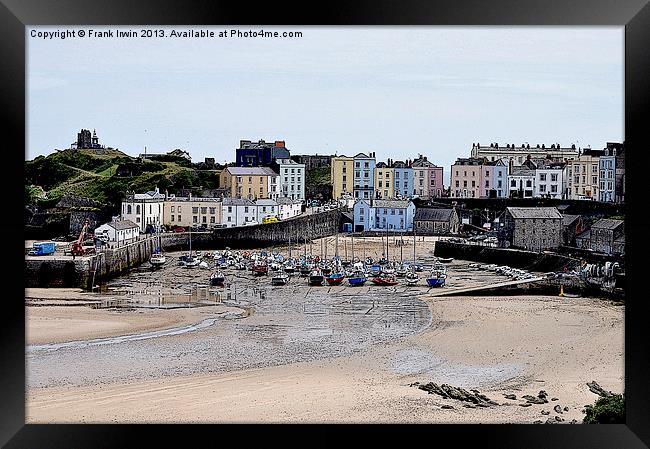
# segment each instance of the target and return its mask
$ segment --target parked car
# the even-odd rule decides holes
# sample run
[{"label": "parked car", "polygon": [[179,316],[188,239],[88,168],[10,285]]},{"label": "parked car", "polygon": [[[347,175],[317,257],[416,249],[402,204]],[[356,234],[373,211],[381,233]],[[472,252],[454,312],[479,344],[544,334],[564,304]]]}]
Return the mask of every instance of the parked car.
[{"label": "parked car", "polygon": [[277,217],[273,216],[267,216],[262,219],[262,223],[265,224],[271,223],[275,223],[279,221]]},{"label": "parked car", "polygon": [[173,232],[186,232],[186,229],[184,227],[178,226],[174,228],[173,227]]}]

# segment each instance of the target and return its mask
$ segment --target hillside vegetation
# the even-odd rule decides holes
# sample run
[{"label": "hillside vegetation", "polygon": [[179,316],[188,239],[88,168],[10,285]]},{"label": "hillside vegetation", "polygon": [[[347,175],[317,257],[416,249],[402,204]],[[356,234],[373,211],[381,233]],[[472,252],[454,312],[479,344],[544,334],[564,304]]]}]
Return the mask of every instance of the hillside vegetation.
[{"label": "hillside vegetation", "polygon": [[161,192],[178,193],[179,189],[188,188],[214,189],[218,187],[220,167],[206,169],[203,163],[194,164],[183,158],[168,155],[145,160],[129,156],[117,150],[112,150],[99,155],[92,150],[62,150],[46,156],[40,156],[31,161],[25,161],[25,185],[26,203],[46,207],[53,207],[64,195],[69,194],[92,199],[117,208],[127,191],[143,192],[159,188]]}]

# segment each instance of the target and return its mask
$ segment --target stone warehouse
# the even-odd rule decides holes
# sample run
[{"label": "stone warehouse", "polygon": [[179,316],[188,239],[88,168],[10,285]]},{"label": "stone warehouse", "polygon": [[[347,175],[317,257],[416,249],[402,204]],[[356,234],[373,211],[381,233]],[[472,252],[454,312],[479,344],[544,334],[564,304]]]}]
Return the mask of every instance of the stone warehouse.
[{"label": "stone warehouse", "polygon": [[555,249],[562,245],[563,241],[563,218],[557,208],[553,207],[507,207],[506,212],[505,225],[510,237],[510,243],[512,247],[536,251]]}]

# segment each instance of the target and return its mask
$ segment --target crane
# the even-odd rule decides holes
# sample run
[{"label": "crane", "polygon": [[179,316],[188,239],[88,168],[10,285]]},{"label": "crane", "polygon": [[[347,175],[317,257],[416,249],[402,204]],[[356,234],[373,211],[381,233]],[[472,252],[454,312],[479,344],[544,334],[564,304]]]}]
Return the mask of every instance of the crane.
[{"label": "crane", "polygon": [[86,236],[89,223],[89,219],[86,219],[82,228],[79,236],[77,240],[72,243],[71,254],[74,256],[81,256],[92,253],[95,249],[84,250],[82,244],[83,241]]}]

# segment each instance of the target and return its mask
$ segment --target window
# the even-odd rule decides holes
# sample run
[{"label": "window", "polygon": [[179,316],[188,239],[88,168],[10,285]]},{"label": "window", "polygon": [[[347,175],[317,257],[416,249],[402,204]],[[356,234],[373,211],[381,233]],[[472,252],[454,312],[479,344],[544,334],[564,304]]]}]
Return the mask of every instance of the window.
[{"label": "window", "polygon": [[557,182],[557,174],[551,174],[551,181],[553,182]]},{"label": "window", "polygon": [[231,222],[233,220],[231,218],[233,217],[228,216],[227,219],[228,222]]},{"label": "window", "polygon": [[378,187],[381,188],[382,188],[382,183],[381,179],[378,183]]},{"label": "window", "polygon": [[210,218],[210,223],[212,224],[216,223],[215,217],[213,216],[211,217]]},{"label": "window", "polygon": [[201,207],[201,212],[202,214],[206,214],[207,212],[207,207]]},{"label": "window", "polygon": [[586,176],[583,175],[582,178],[582,183],[585,184],[586,182]]},{"label": "window", "polygon": [[546,181],[546,174],[542,173],[541,175],[540,173],[540,181]]},{"label": "window", "polygon": [[526,183],[526,187],[532,187],[532,182],[531,180],[527,180]]},{"label": "window", "polygon": [[466,178],[467,174],[467,171],[464,171],[464,175]]},{"label": "window", "polygon": [[360,162],[356,162],[355,165],[355,167],[360,168]]},{"label": "window", "polygon": [[557,185],[551,185],[551,191],[552,193],[556,193],[557,191]]},{"label": "window", "polygon": [[175,211],[175,207],[173,206],[171,206],[171,212],[174,212]]},{"label": "window", "polygon": [[546,186],[545,184],[541,184],[539,187],[539,191],[543,193],[546,192]]},{"label": "window", "polygon": [[489,180],[486,180],[485,183],[485,187],[488,188],[489,188]]},{"label": "window", "polygon": [[228,213],[232,213],[232,206],[228,206]]},{"label": "window", "polygon": [[420,178],[419,181],[419,185],[422,186],[423,186],[423,179]]},{"label": "window", "polygon": [[486,170],[486,174],[485,174],[488,178],[490,175],[490,174],[489,170]]},{"label": "window", "polygon": [[391,209],[391,215],[395,215],[395,209]]},{"label": "window", "polygon": [[127,205],[127,214],[131,214],[132,212],[132,207],[131,205]]},{"label": "window", "polygon": [[216,212],[216,208],[214,207],[210,207],[210,214],[215,214]]},{"label": "window", "polygon": [[468,181],[465,180],[463,183],[463,187],[466,188],[467,188],[468,184]]},{"label": "window", "polygon": [[360,176],[360,171],[356,171],[355,173],[355,177],[359,178]]},{"label": "window", "polygon": [[597,176],[592,176],[592,184],[595,184],[593,185],[597,184],[598,180],[597,181]]},{"label": "window", "polygon": [[395,172],[395,178],[397,178],[395,179],[400,178],[400,172],[398,171]]},{"label": "window", "polygon": [[247,206],[245,206],[244,211],[246,213],[250,212],[249,211],[249,207]]},{"label": "window", "polygon": [[193,216],[193,223],[197,223],[198,222],[198,218],[197,216]]},{"label": "window", "polygon": [[249,176],[248,179],[248,183],[252,183],[252,177]]},{"label": "window", "polygon": [[365,211],[364,213],[364,209],[362,206],[360,209],[360,215],[364,215]]},{"label": "window", "polygon": [[237,176],[237,183],[241,183],[242,182],[242,178],[241,176]]},{"label": "window", "polygon": [[400,181],[396,181],[395,184],[395,188],[398,189],[400,188]]},{"label": "window", "polygon": [[137,205],[136,208],[136,214],[140,214],[140,205]]},{"label": "window", "polygon": [[364,178],[369,178],[369,172],[364,172]]},{"label": "window", "polygon": [[295,170],[293,167],[291,170],[292,175],[293,174],[295,174]]},{"label": "window", "polygon": [[457,179],[455,182],[455,187],[459,188],[457,187],[459,187],[459,182]]},{"label": "window", "polygon": [[389,181],[386,181],[386,188],[390,188]]},{"label": "window", "polygon": [[595,164],[593,165],[592,166],[592,173],[597,173],[598,169],[598,168]]},{"label": "window", "polygon": [[174,222],[174,215],[171,215],[171,221]]},{"label": "window", "polygon": [[516,187],[516,180],[512,179],[514,180],[511,180],[511,187]]},{"label": "window", "polygon": [[208,217],[204,216],[202,218],[202,223],[207,223],[207,218]]},{"label": "window", "polygon": [[182,219],[181,215],[178,215],[178,220],[179,222],[183,220]]},{"label": "window", "polygon": [[498,188],[502,188],[502,180],[498,180],[497,188],[498,186]]},{"label": "window", "polygon": [[192,212],[193,214],[197,214],[198,212],[198,207],[192,207]]},{"label": "window", "polygon": [[476,186],[476,181],[473,180],[472,183],[472,188],[475,188]]},{"label": "window", "polygon": [[369,162],[365,162],[364,164],[364,168],[369,168]]},{"label": "window", "polygon": [[140,217],[136,217],[136,223],[139,223],[140,221]]}]

